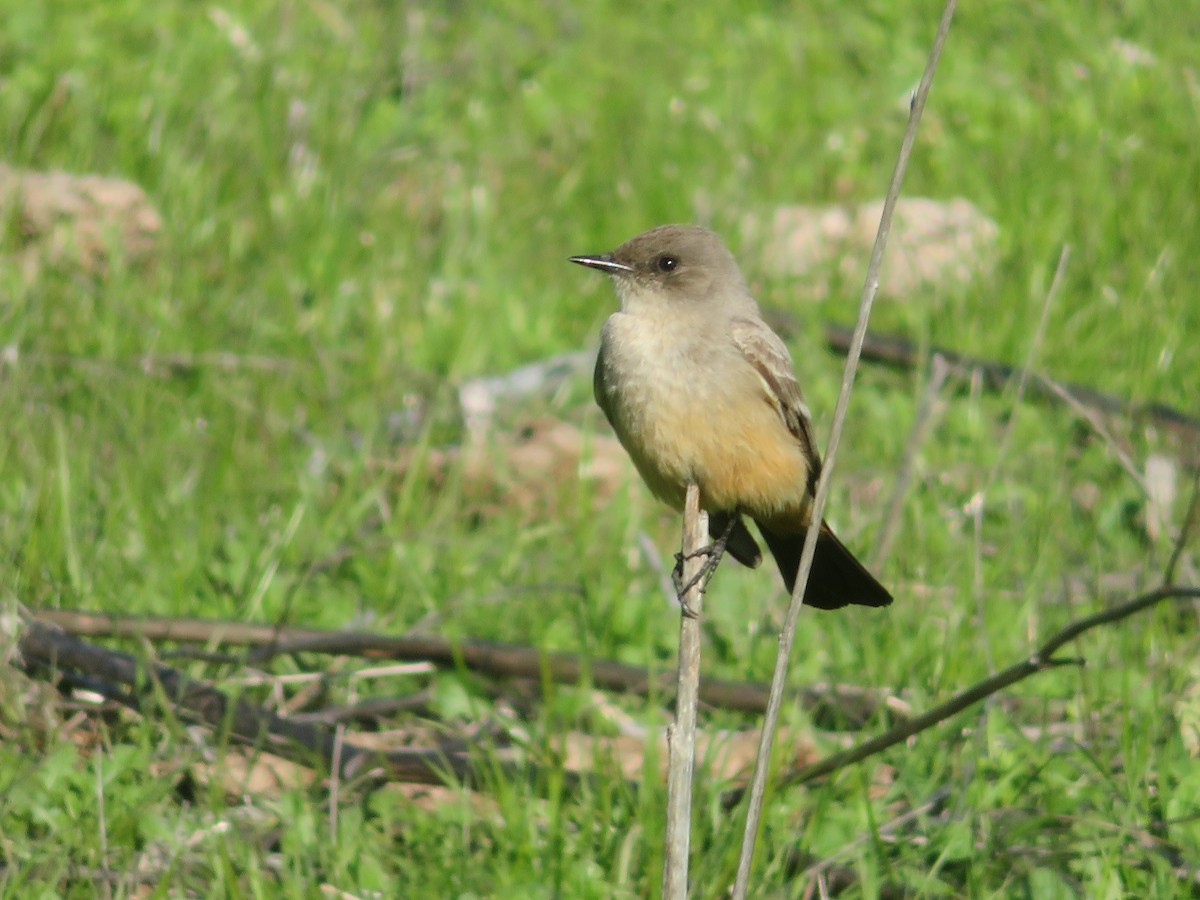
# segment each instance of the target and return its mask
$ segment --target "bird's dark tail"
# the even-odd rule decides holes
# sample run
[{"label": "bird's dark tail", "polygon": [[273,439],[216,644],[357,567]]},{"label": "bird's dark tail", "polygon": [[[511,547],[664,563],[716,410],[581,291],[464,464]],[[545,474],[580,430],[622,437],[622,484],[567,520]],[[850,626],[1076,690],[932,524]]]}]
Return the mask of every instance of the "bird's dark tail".
[{"label": "bird's dark tail", "polygon": [[[804,599],[806,605],[825,610],[837,609],[851,604],[878,607],[890,605],[893,601],[892,596],[866,569],[840,541],[826,524],[822,522],[812,568]],[[782,574],[789,593],[793,591],[805,540],[805,531],[782,535],[771,531],[760,524],[759,529]]]},{"label": "bird's dark tail", "polygon": [[[757,568],[762,560],[762,554],[755,540],[739,514],[735,513],[716,512],[710,513],[709,522],[710,536],[715,542],[730,528],[729,535],[725,551],[740,563],[751,568]],[[730,520],[733,516],[732,526]]]}]

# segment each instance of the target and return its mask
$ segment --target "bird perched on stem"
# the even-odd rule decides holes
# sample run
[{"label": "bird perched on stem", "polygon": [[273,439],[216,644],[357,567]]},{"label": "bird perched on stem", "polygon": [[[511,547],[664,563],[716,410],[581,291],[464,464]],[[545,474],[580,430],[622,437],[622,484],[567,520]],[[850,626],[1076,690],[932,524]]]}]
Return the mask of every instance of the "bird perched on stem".
[{"label": "bird perched on stem", "polygon": [[[570,257],[572,262],[610,274],[622,308],[604,324],[594,378],[595,398],[653,494],[681,511],[688,482],[697,483],[718,553],[723,549],[744,565],[756,567],[762,554],[741,516],[753,519],[777,563],[790,593],[794,588],[821,463],[812,432],[811,417],[796,380],[788,349],[763,319],[735,260],[718,235],[700,227],[665,225],[634,237],[610,253]],[[854,604],[876,607],[889,605],[893,598],[822,522],[804,602],[822,610]]]}]

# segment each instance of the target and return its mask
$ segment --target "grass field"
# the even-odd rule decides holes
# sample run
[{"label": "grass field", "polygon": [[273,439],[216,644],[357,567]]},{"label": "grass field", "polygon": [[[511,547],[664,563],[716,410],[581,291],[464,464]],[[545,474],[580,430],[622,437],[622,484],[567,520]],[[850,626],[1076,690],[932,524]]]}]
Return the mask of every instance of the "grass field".
[{"label": "grass field", "polygon": [[[139,0],[86,4],[0,0],[0,129],[10,165],[125,177],[143,187],[164,221],[153,258],[88,274],[63,264],[33,275],[12,260],[24,239],[11,214],[0,227],[0,604],[225,618],[507,640],[670,669],[678,624],[637,541],[644,530],[669,559],[679,522],[636,484],[599,503],[586,481],[565,479],[530,509],[473,503],[457,469],[432,479],[422,453],[463,439],[454,390],[463,380],[591,346],[615,302],[608,284],[564,261],[667,221],[701,221],[728,235],[764,305],[800,323],[789,343],[823,442],[843,364],[818,338],[823,321],[853,322],[856,284],[821,301],[797,301],[790,282],[755,267],[737,225],[783,204],[874,200],[883,194],[940,9],[938,2],[662,5],[493,3],[261,2],[225,7]],[[1164,0],[1087,5],[1053,1],[964,5],[951,33],[904,189],[907,196],[966,197],[1000,225],[996,271],[970,288],[880,301],[873,327],[1015,365],[1025,360],[1063,245],[1071,254],[1035,363],[1040,372],[1133,399],[1200,412],[1200,73],[1195,10]],[[497,782],[484,800],[451,793],[437,804],[344,787],[333,816],[325,786],[237,792],[183,773],[226,756],[223,742],[158,717],[111,716],[90,741],[70,740],[11,667],[0,670],[0,883],[4,896],[321,896],[322,884],[362,897],[634,897],[658,893],[663,791],[654,774],[635,798],[601,762],[608,788],[570,797],[551,787]],[[796,851],[855,869],[851,897],[899,887],[915,896],[1193,896],[1200,859],[1200,765],[1194,755],[1200,673],[1196,607],[1176,604],[1087,635],[1070,650],[1088,665],[1053,670],[819,786],[770,794],[756,869],[756,897],[803,896],[812,883],[792,870]],[[1147,527],[1144,495],[1105,440],[1066,408],[950,382],[936,426],[920,450],[895,552],[879,574],[897,596],[893,608],[802,616],[792,680],[886,688],[920,710],[1027,653],[1040,635],[1157,582],[1173,535]],[[831,495],[831,518],[851,547],[871,547],[927,375],[863,367]],[[707,595],[706,673],[766,681],[785,604],[775,572],[725,566]],[[613,735],[618,715],[655,730],[669,719],[660,702],[549,685],[521,726],[532,754],[549,759],[567,731]],[[741,821],[719,810],[720,778],[700,778],[693,839],[695,896],[720,897],[733,879]],[[504,718],[503,701],[470,675],[436,675],[432,708],[445,722]],[[585,377],[532,413],[600,427]],[[802,711],[786,709],[785,726],[829,750],[887,727],[882,714],[855,733],[823,731]],[[1114,437],[1138,469],[1167,447],[1160,435],[1118,420]],[[700,718],[707,731],[752,729],[755,719],[717,711]],[[897,831],[883,826],[943,790],[946,800]],[[231,669],[184,661],[186,671],[224,683]],[[1177,466],[1176,527],[1187,504],[1190,475]],[[370,690],[394,693],[427,685],[417,676]],[[987,486],[978,536],[970,502]]]}]

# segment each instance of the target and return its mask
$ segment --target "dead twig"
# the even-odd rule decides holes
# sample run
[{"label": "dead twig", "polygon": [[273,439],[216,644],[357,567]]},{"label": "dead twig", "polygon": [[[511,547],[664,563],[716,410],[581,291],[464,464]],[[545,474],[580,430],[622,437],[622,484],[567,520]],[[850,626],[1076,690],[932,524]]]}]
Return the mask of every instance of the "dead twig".
[{"label": "dead twig", "polygon": [[1163,576],[1164,583],[1171,584],[1175,579],[1175,575],[1184,551],[1190,540],[1196,527],[1200,522],[1200,467],[1194,474],[1191,494],[1187,510],[1185,513]]},{"label": "dead twig", "polygon": [[934,354],[931,361],[930,371],[922,394],[897,475],[878,536],[871,564],[873,570],[879,570],[889,556],[892,544],[898,528],[918,452],[935,419],[936,401],[945,382],[949,370],[944,358],[939,354]]},{"label": "dead twig", "polygon": [[[1157,402],[1141,404],[1087,386],[1054,380],[1037,374],[1027,385],[1028,394],[1042,399],[1063,400],[1069,395],[1079,406],[1148,422],[1177,438],[1180,446],[1193,454],[1185,460],[1191,465],[1200,465],[1200,457],[1195,448],[1200,447],[1200,419],[1166,404]],[[966,375],[977,374],[988,387],[999,390],[1007,388],[1020,376],[1021,367],[982,358],[936,346],[923,351],[918,345],[898,335],[879,333],[868,333],[863,343],[862,356],[864,360],[912,370],[921,365],[926,352],[943,355],[953,374]],[[850,346],[852,334],[850,329],[830,323],[825,326],[826,342],[832,349],[846,353]]]},{"label": "dead twig", "polygon": [[[264,748],[277,755],[309,766],[316,764],[343,780],[367,778],[440,785],[451,781],[477,789],[497,777],[540,784],[547,783],[548,776],[533,764],[473,760],[469,755],[417,749],[381,752],[338,741],[333,733],[306,723],[290,721],[240,698],[232,698],[208,684],[169,667],[89,644],[45,622],[32,619],[25,621],[17,646],[25,663],[78,672],[103,681],[131,686],[134,702],[128,705],[146,714],[165,700],[177,716],[225,731],[237,743]],[[560,774],[567,789],[579,789],[589,781],[589,777],[566,771]],[[120,691],[109,695],[120,701]]]},{"label": "dead twig", "polygon": [[[334,735],[310,725],[284,719],[244,701],[232,699],[208,685],[160,664],[141,663],[132,657],[87,644],[44,622],[26,621],[17,646],[26,663],[61,669],[65,678],[146,715],[152,715],[165,697],[179,716],[197,720],[215,728],[226,728],[237,742],[264,747],[275,754],[310,766],[315,760],[328,768],[333,758]],[[1124,620],[1167,599],[1200,600],[1200,587],[1166,586],[1068,624],[1042,643],[1032,655],[955,695],[946,702],[870,740],[784,775],[780,785],[807,785],[842,768],[864,760],[942,722],[991,695],[1045,669],[1081,662],[1073,659],[1056,659],[1054,655],[1067,643],[1100,626]],[[433,784],[454,780],[479,790],[496,778],[546,779],[535,766],[493,762],[480,764],[447,749],[380,752],[345,744],[339,768],[343,775]],[[744,787],[723,793],[722,804],[731,809],[743,800]],[[578,788],[588,783],[588,776],[565,771],[566,788]],[[114,683],[131,686],[130,692],[117,688]],[[637,784],[625,782],[632,792]]]},{"label": "dead twig", "polygon": [[[1100,626],[1123,620],[1166,599],[1200,600],[1200,587],[1165,586],[1118,605],[1070,623],[1041,644],[1031,655],[968,688],[941,704],[869,740],[812,764],[792,771],[781,778],[781,785],[800,785],[807,784],[883,751],[949,718],[999,691],[1046,669],[1083,662],[1075,659],[1056,659],[1054,654],[1067,643]],[[742,800],[746,790],[739,788],[725,793],[721,799],[725,808],[732,808]]]},{"label": "dead twig", "polygon": [[1039,381],[1050,394],[1058,398],[1089,424],[1093,430],[1104,442],[1124,470],[1144,494],[1149,494],[1147,482],[1130,455],[1128,450],[1114,437],[1107,427],[1100,412],[1090,407],[1077,398],[1063,385],[1054,380],[1044,376],[1039,376]]},{"label": "dead twig", "polygon": [[1031,372],[1045,333],[1051,307],[1060,287],[1070,255],[1070,246],[1064,244],[1049,288],[1045,295],[1040,316],[1023,365],[1020,370],[1010,415],[1001,435],[998,451],[981,487],[972,498],[968,506],[972,513],[973,527],[973,589],[980,642],[990,671],[994,673],[995,663],[987,628],[985,626],[983,570],[982,564],[983,520],[988,494],[999,477],[1001,469],[1004,464]]},{"label": "dead twig", "polygon": [[[787,870],[803,881],[808,882],[807,891],[818,878],[829,877],[843,888],[848,888],[860,882],[854,868],[839,865],[839,861],[870,841],[879,839],[886,840],[893,838],[898,831],[921,817],[932,814],[943,805],[952,792],[949,786],[943,784],[925,802],[895,817],[875,830],[862,834],[823,858],[817,858],[811,855],[798,852],[787,860]],[[904,891],[889,885],[891,896],[905,896]]]},{"label": "dead twig", "polygon": [[433,703],[434,693],[429,689],[412,694],[394,697],[374,698],[336,706],[327,707],[310,712],[294,713],[290,717],[293,721],[327,725],[334,725],[342,722],[355,721],[373,721],[389,717],[401,713],[427,713]]},{"label": "dead twig", "polygon": [[947,0],[921,80],[911,102],[909,118],[885,200],[860,299],[858,318],[848,352],[824,463],[819,479],[795,585],[780,642],[764,724],[749,795],[746,820],[733,893],[734,900],[744,900],[747,894],[754,849],[757,837],[774,736],[782,703],[793,641],[813,560],[850,395],[873,302],[878,289],[880,271],[896,204],[920,121],[955,10],[957,0]]},{"label": "dead twig", "polygon": [[[80,637],[132,637],[154,642],[167,641],[208,646],[250,646],[256,649],[245,660],[219,653],[215,661],[261,665],[278,656],[302,652],[431,663],[442,668],[463,668],[497,677],[574,684],[589,681],[598,688],[644,696],[659,695],[666,701],[674,695],[673,675],[610,660],[592,660],[575,653],[547,653],[534,647],[470,639],[454,640],[428,635],[391,636],[365,632],[341,631],[184,617],[135,617],[68,609],[33,609],[31,615]],[[788,697],[826,722],[841,720],[855,728],[869,721],[886,704],[893,715],[902,715],[885,691],[846,685],[816,684],[791,693]],[[702,677],[699,698],[708,707],[760,715],[766,708],[768,688],[760,683]]]},{"label": "dead twig", "polygon": [[704,549],[708,533],[708,515],[700,509],[699,486],[690,482],[686,492],[681,556],[680,627],[678,658],[678,678],[674,724],[668,728],[668,766],[666,820],[662,895],[665,900],[686,900],[688,889],[688,871],[697,710],[699,698],[702,637],[700,623],[705,582],[712,574],[707,568]]},{"label": "dead twig", "polygon": [[195,353],[144,354],[134,357],[107,358],[34,353],[20,355],[20,361],[31,365],[59,368],[76,368],[84,371],[132,374],[138,372],[152,377],[185,376],[203,370],[234,372],[242,371],[275,373],[297,371],[304,367],[298,359],[219,351],[217,352]]}]

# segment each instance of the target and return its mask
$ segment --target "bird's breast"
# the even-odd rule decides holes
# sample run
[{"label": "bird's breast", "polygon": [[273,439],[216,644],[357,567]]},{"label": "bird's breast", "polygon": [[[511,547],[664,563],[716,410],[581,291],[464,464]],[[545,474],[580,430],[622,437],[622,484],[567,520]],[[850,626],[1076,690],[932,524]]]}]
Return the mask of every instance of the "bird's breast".
[{"label": "bird's breast", "polygon": [[740,508],[756,517],[788,516],[806,506],[807,460],[767,395],[763,382],[719,324],[619,313],[609,318],[603,330],[595,382],[596,397],[651,491],[670,504],[680,509],[688,481],[697,481],[709,510]]}]

